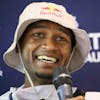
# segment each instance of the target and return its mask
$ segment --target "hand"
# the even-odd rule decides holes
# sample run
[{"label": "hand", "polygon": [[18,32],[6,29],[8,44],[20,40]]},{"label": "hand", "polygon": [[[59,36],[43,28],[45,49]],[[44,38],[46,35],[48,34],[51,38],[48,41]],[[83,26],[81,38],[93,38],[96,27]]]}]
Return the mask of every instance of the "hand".
[{"label": "hand", "polygon": [[84,100],[86,99],[82,96],[78,96],[73,98],[67,99],[65,100]]}]

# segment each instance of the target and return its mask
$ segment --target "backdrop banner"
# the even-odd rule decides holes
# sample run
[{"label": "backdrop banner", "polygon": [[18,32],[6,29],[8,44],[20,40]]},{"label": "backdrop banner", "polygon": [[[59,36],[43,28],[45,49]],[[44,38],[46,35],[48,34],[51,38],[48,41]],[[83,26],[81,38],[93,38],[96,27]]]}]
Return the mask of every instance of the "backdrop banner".
[{"label": "backdrop banner", "polygon": [[[10,45],[12,43],[15,30],[18,23],[18,18],[20,14],[27,5],[32,2],[39,1],[48,1],[60,4],[65,6],[72,15],[76,16],[77,19],[79,23],[80,28],[85,29],[88,33],[89,37],[91,41],[91,46],[92,44],[91,50],[87,58],[86,63],[82,69],[72,74],[73,82],[73,86],[75,86],[86,91],[100,91],[100,10],[100,0],[60,0],[15,0],[0,0],[0,95],[4,93],[9,90],[10,87],[17,87],[21,86],[24,82],[24,74],[21,73],[14,69],[9,67],[4,63],[3,58],[3,54],[7,49]],[[82,45],[85,46],[85,45],[86,44]],[[79,60],[78,58],[77,60]]]}]

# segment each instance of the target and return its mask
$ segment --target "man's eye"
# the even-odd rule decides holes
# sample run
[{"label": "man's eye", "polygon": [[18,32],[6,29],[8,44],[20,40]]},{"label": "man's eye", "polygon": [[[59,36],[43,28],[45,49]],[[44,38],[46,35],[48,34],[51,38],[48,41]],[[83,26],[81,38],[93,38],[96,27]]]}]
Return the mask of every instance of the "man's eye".
[{"label": "man's eye", "polygon": [[56,41],[66,41],[66,39],[62,37],[58,37],[57,36]]},{"label": "man's eye", "polygon": [[34,37],[38,37],[43,38],[44,36],[44,34],[42,33],[34,33],[33,35]]}]

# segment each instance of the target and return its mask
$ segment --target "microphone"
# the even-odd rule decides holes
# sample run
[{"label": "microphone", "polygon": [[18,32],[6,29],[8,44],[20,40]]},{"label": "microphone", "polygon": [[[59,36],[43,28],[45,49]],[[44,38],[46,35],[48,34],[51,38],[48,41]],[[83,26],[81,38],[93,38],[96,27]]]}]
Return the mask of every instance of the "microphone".
[{"label": "microphone", "polygon": [[63,67],[60,67],[56,68],[56,69],[53,74],[53,83],[55,86],[58,92],[58,93],[60,100],[64,100],[68,98],[72,98],[73,97],[72,90],[72,77],[68,74],[69,73],[65,71],[67,70]]}]

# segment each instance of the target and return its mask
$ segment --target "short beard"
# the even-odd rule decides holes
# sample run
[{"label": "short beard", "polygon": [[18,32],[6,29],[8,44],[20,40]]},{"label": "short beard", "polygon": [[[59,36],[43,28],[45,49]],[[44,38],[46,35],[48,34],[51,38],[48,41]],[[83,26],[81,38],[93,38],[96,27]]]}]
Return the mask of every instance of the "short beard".
[{"label": "short beard", "polygon": [[[29,74],[32,81],[35,86],[42,85],[52,84],[52,74],[47,74],[41,73],[30,71],[31,72],[28,71]],[[28,79],[28,81],[29,81],[29,80]]]},{"label": "short beard", "polygon": [[39,73],[35,73],[36,76],[41,79],[46,80],[52,80],[52,75],[47,75]]}]

